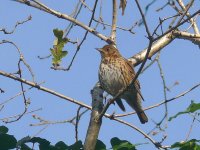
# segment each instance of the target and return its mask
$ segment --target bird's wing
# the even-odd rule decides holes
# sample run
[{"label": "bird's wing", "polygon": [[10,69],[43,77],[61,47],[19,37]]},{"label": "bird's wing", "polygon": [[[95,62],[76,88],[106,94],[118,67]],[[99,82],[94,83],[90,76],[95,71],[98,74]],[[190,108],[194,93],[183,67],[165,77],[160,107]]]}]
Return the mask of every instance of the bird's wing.
[{"label": "bird's wing", "polygon": [[[126,65],[130,68],[128,69],[130,74],[132,77],[131,79],[133,80],[135,76],[135,72],[132,66],[129,61],[125,59],[125,60],[128,65]],[[140,88],[140,84],[138,80],[136,79],[135,83],[134,84],[135,88],[139,94],[142,100],[144,100],[144,99],[141,93]]]}]

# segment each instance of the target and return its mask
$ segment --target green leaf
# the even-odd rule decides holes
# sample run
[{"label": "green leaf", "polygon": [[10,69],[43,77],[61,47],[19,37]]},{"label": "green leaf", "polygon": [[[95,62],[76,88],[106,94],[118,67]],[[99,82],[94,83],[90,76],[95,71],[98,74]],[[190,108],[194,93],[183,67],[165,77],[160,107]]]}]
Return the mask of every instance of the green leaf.
[{"label": "green leaf", "polygon": [[134,145],[129,142],[125,140],[120,140],[119,138],[115,137],[111,139],[111,143],[113,150],[136,150],[135,145]]},{"label": "green leaf", "polygon": [[53,48],[50,48],[51,53],[53,57],[52,60],[53,67],[54,66],[59,66],[62,60],[62,58],[64,58],[67,54],[68,52],[67,51],[63,51],[63,49],[65,45],[68,41],[68,39],[67,38],[63,38],[64,33],[63,30],[55,29],[53,31],[55,36],[54,45],[53,43]]},{"label": "green leaf", "polygon": [[177,142],[172,145],[171,144],[171,148],[181,148],[178,150],[200,150],[200,145],[198,144],[200,141],[200,140],[192,139],[186,142]]},{"label": "green leaf", "polygon": [[83,145],[81,141],[77,141],[77,142],[68,147],[68,150],[83,150]]},{"label": "green leaf", "polygon": [[6,134],[8,132],[8,128],[5,126],[0,126],[0,134]]},{"label": "green leaf", "polygon": [[35,143],[39,143],[39,146],[40,150],[49,150],[50,144],[51,143],[47,140],[39,137],[35,137],[31,139],[30,142]]},{"label": "green leaf", "polygon": [[31,138],[30,136],[27,136],[23,138],[17,142],[16,146],[17,148],[22,146],[23,145],[28,142],[30,142]]},{"label": "green leaf", "polygon": [[4,134],[0,134],[0,146],[1,150],[5,150],[12,149],[16,147],[17,141],[13,135]]},{"label": "green leaf", "polygon": [[33,149],[29,147],[25,144],[22,144],[20,150],[31,150]]},{"label": "green leaf", "polygon": [[69,147],[62,141],[60,141],[56,143],[55,146],[58,150],[65,150]]},{"label": "green leaf", "polygon": [[189,107],[188,106],[187,111],[193,113],[197,111],[198,110],[200,110],[200,103],[194,103],[192,100],[191,103]]},{"label": "green leaf", "polygon": [[101,141],[99,140],[98,139],[95,147],[95,150],[106,150],[106,145]]},{"label": "green leaf", "polygon": [[63,31],[58,29],[54,29],[53,31],[55,38],[56,36],[58,40],[62,40],[62,39],[64,32]]},{"label": "green leaf", "polygon": [[189,113],[193,113],[198,110],[200,110],[200,103],[194,103],[192,100],[191,103],[188,108],[184,111],[179,112],[175,115],[169,118],[169,122],[170,121],[175,118],[179,116],[180,115]]}]

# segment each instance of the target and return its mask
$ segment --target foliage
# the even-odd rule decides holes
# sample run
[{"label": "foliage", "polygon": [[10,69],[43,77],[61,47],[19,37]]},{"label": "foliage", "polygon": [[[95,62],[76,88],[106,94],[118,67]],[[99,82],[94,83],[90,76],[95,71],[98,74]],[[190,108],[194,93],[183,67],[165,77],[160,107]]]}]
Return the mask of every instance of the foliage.
[{"label": "foliage", "polygon": [[177,142],[172,145],[171,148],[179,148],[179,150],[200,150],[200,145],[197,143],[200,143],[200,140],[192,139],[186,142]]},{"label": "foliage", "polygon": [[192,100],[191,103],[185,111],[178,112],[177,114],[169,118],[169,122],[170,121],[175,118],[179,116],[180,115],[184,114],[193,113],[200,109],[200,103],[194,103]]},{"label": "foliage", "polygon": [[[71,145],[68,145],[61,141],[58,142],[54,145],[53,145],[47,140],[39,137],[35,137],[31,138],[30,136],[27,136],[18,141],[16,139],[13,135],[6,134],[8,133],[8,128],[4,126],[0,126],[0,146],[1,150],[5,150],[17,148],[21,150],[30,150],[33,148],[30,148],[30,144],[36,146],[36,144],[38,144],[39,150],[79,150],[83,149],[83,146],[82,141],[78,141]],[[125,140],[120,140],[119,138],[115,137],[110,140],[112,147],[113,150],[136,150],[135,145],[134,145],[129,142]],[[102,141],[98,140],[96,146],[95,150],[105,150],[107,149],[105,144]]]},{"label": "foliage", "polygon": [[0,126],[0,146],[1,150],[5,150],[12,149],[16,147],[17,141],[13,135],[11,135],[7,134],[8,130],[8,128],[4,126]]},{"label": "foliage", "polygon": [[116,137],[111,139],[111,143],[113,150],[136,150],[135,145],[134,145],[129,142],[125,140],[120,140],[120,139]]},{"label": "foliage", "polygon": [[[38,145],[38,149],[41,150],[79,150],[83,149],[83,146],[82,141],[78,141],[71,145],[68,145],[66,144],[62,141],[57,142],[55,145],[53,145],[47,140],[39,137],[35,137],[31,138],[30,136],[25,137],[18,141],[16,139],[13,135],[6,134],[8,133],[8,128],[4,126],[0,126],[0,146],[1,150],[5,150],[12,149],[16,148],[22,150],[32,150],[32,148],[30,148],[30,144],[36,146],[36,142]],[[191,140],[184,142],[177,142],[172,145],[171,144],[171,149],[186,150],[200,150],[200,140],[192,139]],[[110,140],[110,141],[112,148],[108,148],[114,150],[136,150],[136,145],[129,142],[130,141],[122,140],[118,139],[120,138],[115,137]],[[107,150],[106,146],[101,140],[97,140],[97,142],[95,150]]]},{"label": "foliage", "polygon": [[[6,134],[8,133],[8,128],[4,126],[0,126],[0,146],[1,150],[5,150],[17,148],[23,150],[29,150],[33,149],[28,146],[31,144],[35,146],[36,142],[37,143],[40,150],[79,150],[83,149],[83,146],[82,141],[78,141],[71,145],[68,145],[61,141],[57,142],[54,146],[47,140],[39,137],[35,137],[31,138],[30,136],[25,137],[18,141],[16,139],[13,135]],[[184,142],[177,142],[172,145],[171,146],[172,149],[177,148],[175,149],[182,150],[200,150],[200,140],[195,139],[191,139],[191,140]],[[128,141],[124,140],[120,140],[119,138],[115,137],[110,140],[110,142],[113,150],[136,150],[136,145],[133,144]],[[191,103],[187,108],[185,111],[178,112],[177,114],[169,118],[169,122],[173,119],[174,119],[180,115],[189,113],[193,113],[200,109],[200,103],[196,103],[192,101],[191,102]],[[107,150],[106,146],[102,141],[98,140],[96,144],[96,150]]]},{"label": "foliage", "polygon": [[67,38],[63,38],[64,33],[63,30],[55,29],[53,31],[56,38],[54,41],[54,43],[53,48],[49,49],[51,50],[52,57],[53,55],[52,62],[52,63],[54,67],[59,66],[61,61],[62,61],[62,57],[63,59],[67,54],[68,52],[67,51],[63,51],[63,49],[65,45],[68,41],[68,39]]}]

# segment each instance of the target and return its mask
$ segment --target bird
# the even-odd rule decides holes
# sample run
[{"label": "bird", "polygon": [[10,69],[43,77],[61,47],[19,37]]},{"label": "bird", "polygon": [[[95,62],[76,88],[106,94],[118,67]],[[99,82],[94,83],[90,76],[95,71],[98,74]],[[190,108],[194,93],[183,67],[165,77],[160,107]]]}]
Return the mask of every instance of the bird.
[{"label": "bird", "polygon": [[[126,88],[127,88],[120,97],[115,100],[118,105],[121,109],[123,111],[125,111],[125,108],[121,99],[124,99],[128,104],[131,108],[135,110],[139,119],[142,124],[148,122],[148,118],[146,114],[144,112],[142,108],[141,102],[143,98],[140,89],[140,84],[138,80],[136,80],[132,85],[131,83],[135,76],[135,72],[134,69],[129,61],[122,56],[119,52],[117,48],[116,48],[112,45],[106,45],[102,48],[95,48],[100,52],[101,56],[101,62],[99,66],[98,77],[99,75],[99,80],[101,88],[109,94],[114,97],[115,96],[122,90]],[[130,86],[128,85],[131,84]],[[129,86],[128,88],[126,87]]]}]

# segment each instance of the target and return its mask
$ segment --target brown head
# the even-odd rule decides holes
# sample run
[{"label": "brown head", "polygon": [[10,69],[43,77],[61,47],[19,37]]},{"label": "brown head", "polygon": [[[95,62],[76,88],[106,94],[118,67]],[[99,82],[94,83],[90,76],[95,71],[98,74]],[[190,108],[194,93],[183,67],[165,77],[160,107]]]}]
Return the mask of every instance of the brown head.
[{"label": "brown head", "polygon": [[120,53],[119,52],[114,46],[110,45],[106,45],[102,48],[96,48],[96,51],[97,49],[100,53],[102,58],[109,57],[121,57]]}]

